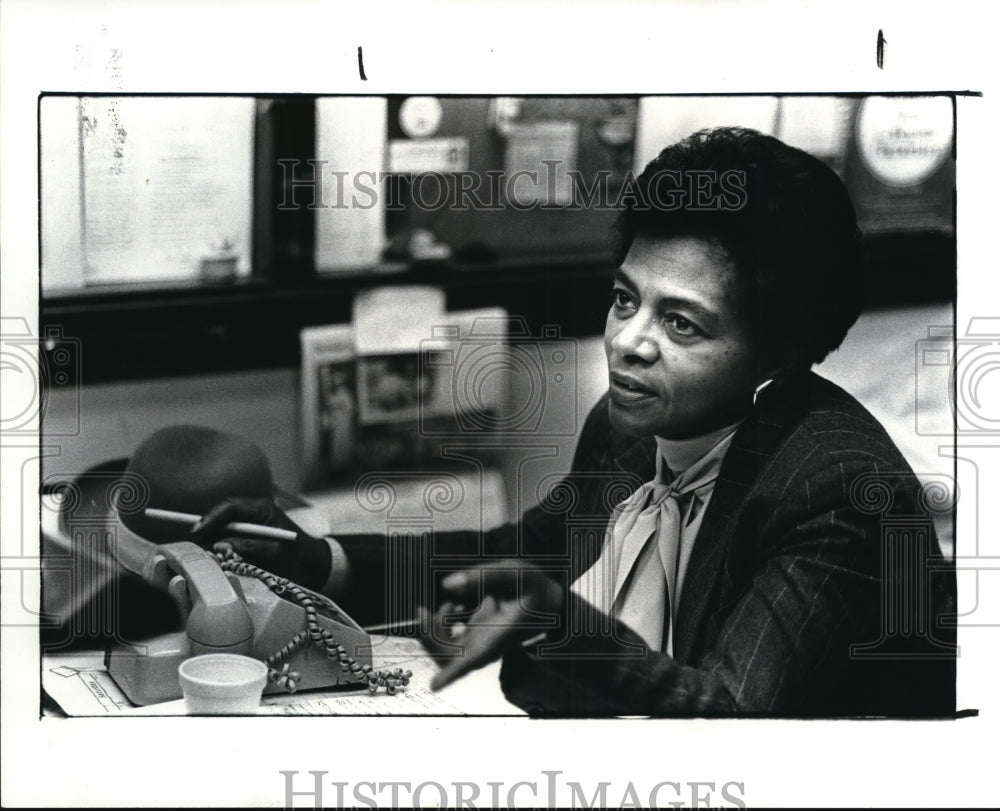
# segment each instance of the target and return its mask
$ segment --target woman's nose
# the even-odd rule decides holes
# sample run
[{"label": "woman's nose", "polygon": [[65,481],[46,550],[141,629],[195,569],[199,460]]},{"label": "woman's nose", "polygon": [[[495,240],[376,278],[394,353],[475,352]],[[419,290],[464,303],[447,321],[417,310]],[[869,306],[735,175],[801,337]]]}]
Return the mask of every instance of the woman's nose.
[{"label": "woman's nose", "polygon": [[646,362],[651,362],[656,359],[658,352],[657,346],[649,333],[650,326],[647,319],[637,314],[631,318],[619,324],[619,328],[611,340],[612,348],[616,354],[623,358],[636,358]]}]

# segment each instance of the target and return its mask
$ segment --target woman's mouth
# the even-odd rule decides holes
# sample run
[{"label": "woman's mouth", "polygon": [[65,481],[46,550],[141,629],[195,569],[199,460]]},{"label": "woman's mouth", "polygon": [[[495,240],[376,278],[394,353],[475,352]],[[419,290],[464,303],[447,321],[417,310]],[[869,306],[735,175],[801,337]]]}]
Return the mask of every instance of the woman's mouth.
[{"label": "woman's mouth", "polygon": [[655,392],[634,378],[626,375],[611,373],[610,378],[609,396],[613,403],[624,405],[630,405],[648,399],[656,397]]}]

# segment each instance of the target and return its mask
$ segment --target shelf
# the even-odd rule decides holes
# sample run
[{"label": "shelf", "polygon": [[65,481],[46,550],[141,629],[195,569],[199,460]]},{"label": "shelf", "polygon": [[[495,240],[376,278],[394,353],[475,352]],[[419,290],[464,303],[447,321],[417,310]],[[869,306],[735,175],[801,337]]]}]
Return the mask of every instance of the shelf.
[{"label": "shelf", "polygon": [[45,298],[41,308],[41,328],[60,327],[65,338],[80,340],[81,378],[85,383],[298,366],[299,360],[299,331],[306,326],[350,322],[354,293],[373,286],[425,284],[444,288],[449,311],[499,305],[524,318],[533,331],[556,324],[563,335],[583,337],[602,330],[613,265],[607,257],[567,257],[542,265],[536,260],[511,260],[486,266],[416,265],[401,272],[374,272],[319,276],[311,280],[282,283],[254,278],[226,285],[148,286]]},{"label": "shelf", "polygon": [[[384,265],[367,272],[333,273],[282,282],[255,277],[227,284],[179,285],[148,285],[102,289],[44,298],[41,308],[41,327],[60,327],[64,337],[80,341],[82,380],[89,383],[292,367],[299,365],[299,332],[303,327],[350,322],[355,293],[375,286],[425,284],[444,288],[449,311],[500,305],[525,320],[534,335],[544,326],[558,326],[563,337],[586,337],[602,333],[614,264],[607,255],[583,254],[547,259],[515,257],[487,264],[417,264],[401,270],[399,265]],[[950,234],[880,234],[866,239],[863,248],[868,280],[864,296],[871,307],[955,300],[955,240]]]}]

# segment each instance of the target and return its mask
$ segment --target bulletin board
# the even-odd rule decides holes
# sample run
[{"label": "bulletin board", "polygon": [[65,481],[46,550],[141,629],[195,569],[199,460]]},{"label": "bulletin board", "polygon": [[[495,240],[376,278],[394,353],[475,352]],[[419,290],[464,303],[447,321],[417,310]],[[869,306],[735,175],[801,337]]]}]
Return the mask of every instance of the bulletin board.
[{"label": "bulletin board", "polygon": [[609,256],[609,235],[615,216],[614,205],[633,163],[638,99],[631,97],[393,97],[389,98],[387,121],[389,183],[386,215],[387,259],[417,260],[429,258],[468,267],[487,266],[513,259],[547,261],[582,256]]}]

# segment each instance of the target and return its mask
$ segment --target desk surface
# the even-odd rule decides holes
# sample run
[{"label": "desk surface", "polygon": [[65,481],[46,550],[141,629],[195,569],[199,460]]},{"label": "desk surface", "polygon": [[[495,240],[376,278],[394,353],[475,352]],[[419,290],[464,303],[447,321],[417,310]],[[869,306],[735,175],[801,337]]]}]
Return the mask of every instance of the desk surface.
[{"label": "desk surface", "polygon": [[[389,716],[516,716],[524,713],[503,698],[498,682],[499,662],[482,669],[437,693],[429,691],[430,680],[437,668],[417,640],[397,637],[373,638],[375,666],[379,668],[399,667],[413,671],[409,687],[393,695],[382,693],[372,695],[365,689],[354,691],[310,691],[289,695],[266,695],[257,711],[257,715],[269,716],[364,715]],[[174,716],[186,714],[183,699],[142,707],[132,705],[115,683],[103,665],[103,653],[96,651],[61,655],[53,654],[44,656],[42,666],[42,687],[67,716]]]},{"label": "desk surface", "polygon": [[426,472],[402,472],[375,474],[359,479],[358,486],[306,493],[303,497],[310,506],[288,510],[288,514],[305,530],[314,534],[383,534],[390,528],[411,523],[425,529],[429,524],[437,531],[493,529],[509,519],[502,474],[497,470],[489,469],[480,473]]}]

